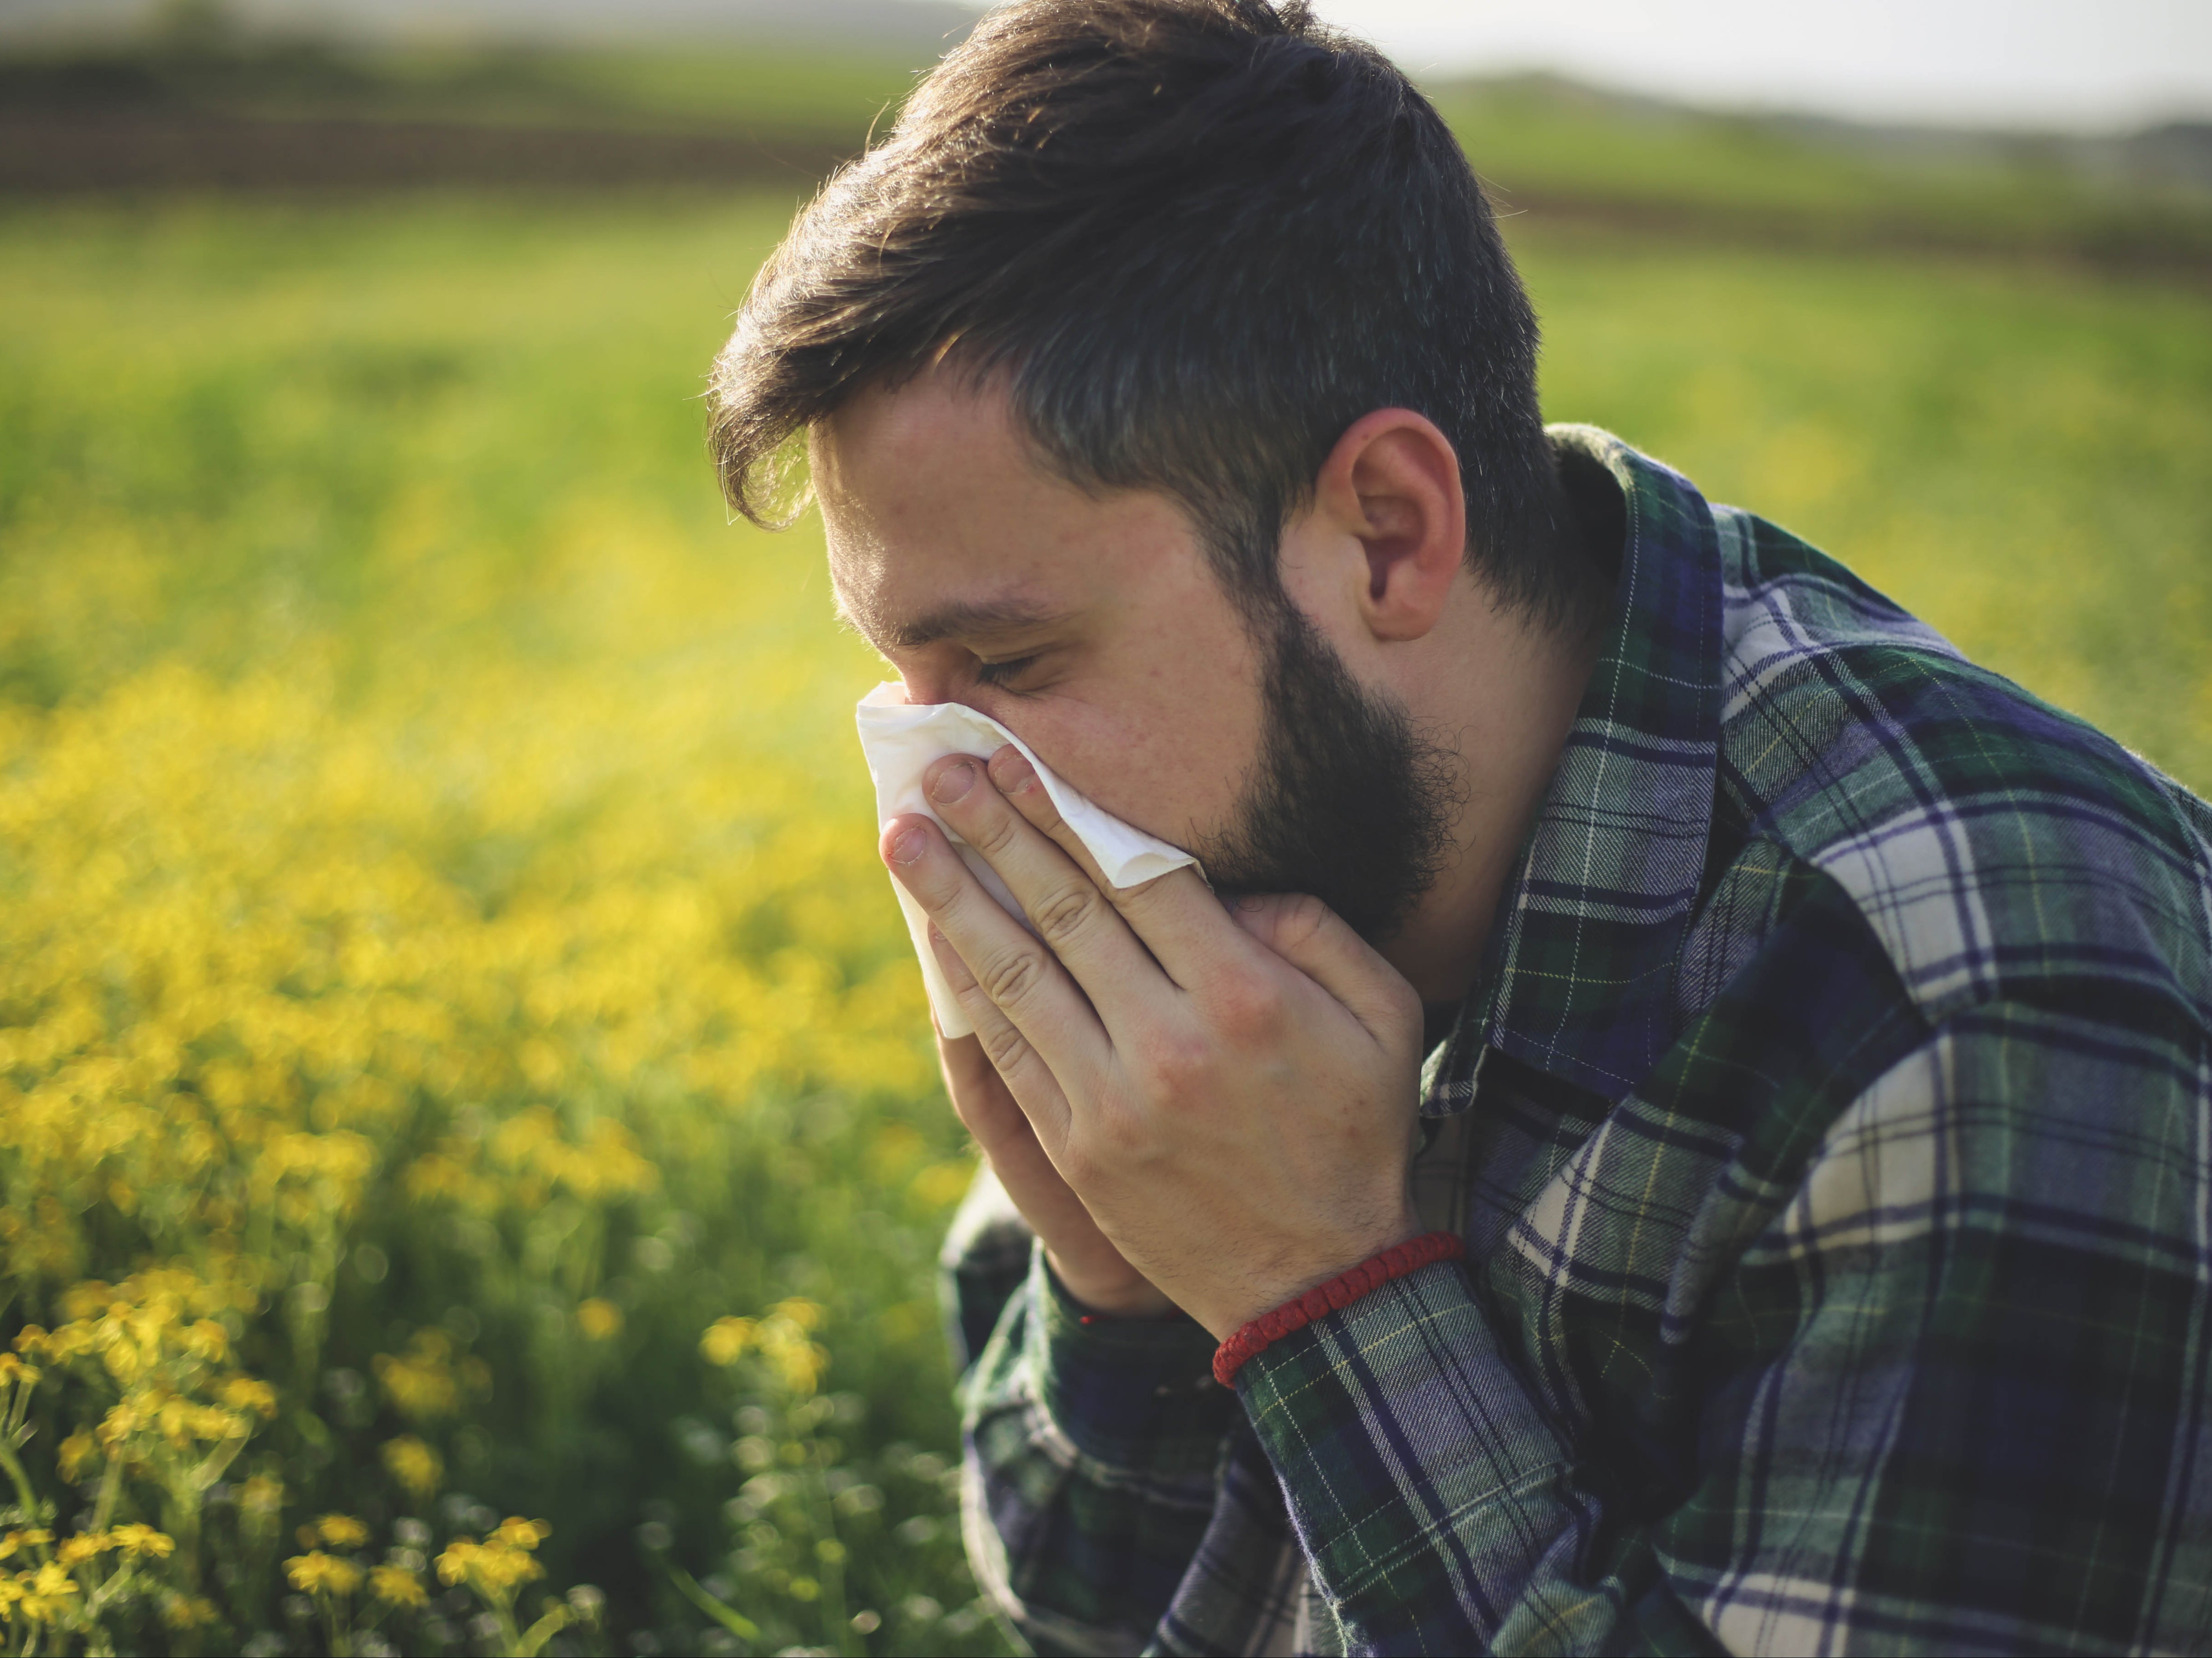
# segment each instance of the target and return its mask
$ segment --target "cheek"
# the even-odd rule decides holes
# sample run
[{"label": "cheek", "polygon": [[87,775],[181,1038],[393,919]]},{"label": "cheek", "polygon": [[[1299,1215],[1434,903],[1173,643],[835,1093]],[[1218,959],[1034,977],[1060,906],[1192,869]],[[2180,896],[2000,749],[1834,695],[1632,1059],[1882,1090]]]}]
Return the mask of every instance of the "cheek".
[{"label": "cheek", "polygon": [[987,710],[1023,737],[1060,775],[1106,811],[1173,844],[1188,844],[1227,828],[1261,746],[1262,698],[1247,652],[1215,647],[1171,665],[1155,662],[1067,695],[1056,695]]}]

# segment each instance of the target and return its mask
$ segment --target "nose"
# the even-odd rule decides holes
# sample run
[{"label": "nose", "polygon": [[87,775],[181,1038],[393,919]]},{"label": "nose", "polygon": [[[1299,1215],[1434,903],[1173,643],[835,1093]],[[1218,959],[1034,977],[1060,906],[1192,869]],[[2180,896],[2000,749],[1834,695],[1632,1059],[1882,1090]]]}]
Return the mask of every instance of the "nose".
[{"label": "nose", "polygon": [[905,702],[909,706],[932,706],[954,701],[950,676],[943,673],[918,670],[901,670],[900,679]]}]

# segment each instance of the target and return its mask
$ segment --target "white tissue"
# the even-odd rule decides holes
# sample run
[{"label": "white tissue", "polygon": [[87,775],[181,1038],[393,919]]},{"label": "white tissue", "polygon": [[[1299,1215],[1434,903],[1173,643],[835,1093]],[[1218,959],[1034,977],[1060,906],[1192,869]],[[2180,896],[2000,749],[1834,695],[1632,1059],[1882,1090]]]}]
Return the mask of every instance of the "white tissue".
[{"label": "white tissue", "polygon": [[[879,827],[900,815],[919,813],[936,821],[991,896],[1026,926],[1028,919],[995,872],[945,823],[923,793],[922,774],[931,761],[957,752],[984,758],[1011,743],[1030,761],[1060,817],[1086,847],[1109,883],[1121,890],[1197,862],[1193,856],[1106,813],[1050,771],[1023,741],[996,721],[960,703],[909,705],[899,683],[882,684],[860,701],[856,713],[859,735],[875,786]],[[895,878],[891,884],[905,917],[939,1030],[948,1037],[965,1036],[974,1029],[940,973],[927,938],[927,915]]]}]

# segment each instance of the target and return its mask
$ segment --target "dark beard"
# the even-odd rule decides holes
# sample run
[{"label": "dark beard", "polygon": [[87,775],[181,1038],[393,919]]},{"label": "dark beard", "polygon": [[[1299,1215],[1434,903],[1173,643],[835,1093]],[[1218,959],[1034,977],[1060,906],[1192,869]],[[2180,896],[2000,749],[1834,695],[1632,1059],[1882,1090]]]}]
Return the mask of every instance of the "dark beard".
[{"label": "dark beard", "polygon": [[1215,889],[1222,894],[1304,893],[1319,898],[1372,944],[1392,938],[1443,868],[1462,800],[1453,752],[1420,734],[1401,704],[1366,690],[1297,609],[1283,598],[1270,606],[1273,636],[1264,689],[1266,726],[1260,762],[1243,792],[1228,831],[1194,848]]}]

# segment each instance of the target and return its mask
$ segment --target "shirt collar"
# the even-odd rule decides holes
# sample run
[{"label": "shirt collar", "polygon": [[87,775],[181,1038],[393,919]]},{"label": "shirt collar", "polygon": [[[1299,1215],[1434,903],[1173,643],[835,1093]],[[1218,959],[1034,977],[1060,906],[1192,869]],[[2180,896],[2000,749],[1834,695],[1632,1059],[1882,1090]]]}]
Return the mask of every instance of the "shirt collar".
[{"label": "shirt collar", "polygon": [[1618,1102],[1675,1039],[1676,963],[1698,898],[1712,818],[1720,719],[1723,617],[1719,544],[1711,511],[1689,481],[1595,427],[1553,426],[1552,441],[1600,462],[1623,491],[1627,530],[1606,640],[1547,796],[1504,896],[1459,1023],[1425,1073],[1425,1114],[1445,1115],[1469,1104],[1483,1049],[1489,1046]]}]

